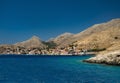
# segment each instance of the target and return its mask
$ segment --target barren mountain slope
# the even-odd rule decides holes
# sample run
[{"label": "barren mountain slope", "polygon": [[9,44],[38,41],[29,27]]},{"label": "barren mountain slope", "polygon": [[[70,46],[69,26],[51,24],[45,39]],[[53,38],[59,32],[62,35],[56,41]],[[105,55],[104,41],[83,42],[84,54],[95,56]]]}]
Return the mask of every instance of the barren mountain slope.
[{"label": "barren mountain slope", "polygon": [[17,46],[23,46],[27,48],[42,48],[46,47],[38,37],[34,36],[28,40],[14,44]]},{"label": "barren mountain slope", "polygon": [[[109,37],[111,35],[105,34],[106,32],[108,33],[113,30],[115,29],[113,28],[118,28],[119,30],[120,26],[120,19],[114,19],[110,21],[105,23],[93,25],[94,26],[90,27],[87,29],[79,33],[72,36],[66,40],[63,40],[65,41],[58,46],[61,47],[67,46],[67,45],[77,41],[82,41],[80,40],[86,39],[86,37],[90,37],[90,38],[88,39],[92,40],[94,38],[90,39],[92,38],[89,36],[92,36],[93,34],[94,37],[98,35],[95,35],[100,33],[103,34],[103,32],[106,36],[104,37]],[[109,29],[111,29],[111,30],[107,32],[108,28]],[[114,33],[116,33],[115,31]],[[101,36],[103,36],[102,34]],[[103,38],[105,39],[107,38]]]}]

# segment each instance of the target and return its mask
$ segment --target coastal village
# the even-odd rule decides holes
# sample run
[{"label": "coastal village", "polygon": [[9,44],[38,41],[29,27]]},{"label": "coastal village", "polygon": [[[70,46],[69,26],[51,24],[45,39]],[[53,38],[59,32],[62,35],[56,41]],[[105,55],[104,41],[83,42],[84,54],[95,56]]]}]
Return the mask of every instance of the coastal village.
[{"label": "coastal village", "polygon": [[86,50],[81,50],[83,49],[79,50],[75,48],[77,47],[73,46],[73,47],[59,48],[52,49],[44,48],[40,49],[42,48],[28,48],[17,46],[0,46],[0,54],[14,54],[19,55],[19,54],[34,55],[81,55],[86,53]]}]

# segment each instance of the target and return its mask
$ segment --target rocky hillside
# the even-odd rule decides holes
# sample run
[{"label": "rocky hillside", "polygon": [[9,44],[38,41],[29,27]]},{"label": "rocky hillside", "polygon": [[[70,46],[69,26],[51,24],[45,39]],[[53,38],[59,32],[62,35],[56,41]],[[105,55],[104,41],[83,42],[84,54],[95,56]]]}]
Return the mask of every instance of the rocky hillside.
[{"label": "rocky hillside", "polygon": [[52,41],[57,44],[57,46],[63,45],[65,43],[62,43],[68,40],[72,38],[71,37],[74,35],[71,33],[66,33],[68,32],[65,33],[60,35],[55,38],[49,40],[49,42]]},{"label": "rocky hillside", "polygon": [[[74,37],[79,39],[79,38],[83,38],[92,34],[97,33],[106,30],[113,27],[119,27],[120,26],[120,19],[114,19],[105,23],[101,23],[101,24],[96,24],[92,26],[87,29],[75,35],[74,35]],[[78,38],[78,37],[80,37]]]},{"label": "rocky hillside", "polygon": [[93,51],[99,51],[97,55],[97,56],[91,58],[86,60],[83,60],[83,61],[91,63],[109,64],[110,65],[120,65],[120,19],[114,19],[109,22],[99,25],[96,26],[103,26],[101,27],[96,27],[98,28],[102,28],[100,29],[102,30],[98,29],[98,31],[97,33],[95,28],[94,30],[92,27],[93,31],[96,31],[93,34],[89,35],[84,38],[81,39],[74,43],[74,45],[77,45],[77,48],[82,49],[80,48],[85,49],[87,49]]},{"label": "rocky hillside", "polygon": [[45,45],[44,45],[40,39],[38,38],[40,37],[34,36],[33,37],[25,41],[14,44],[17,46],[22,46],[26,48],[45,48],[47,46]]},{"label": "rocky hillside", "polygon": [[[118,43],[120,42],[120,19],[115,19],[109,22],[97,25],[95,25],[92,27],[82,32],[81,31],[81,35],[83,35],[83,37],[82,37],[73,44],[76,44],[79,48],[92,49],[107,49],[111,48],[111,50],[114,46],[114,49],[118,47]],[[79,35],[80,37],[80,34]]]},{"label": "rocky hillside", "polygon": [[[114,28],[112,29],[117,28],[119,29],[120,25],[120,19],[114,19],[105,23],[97,24],[96,24],[81,32],[77,34],[71,35],[64,39],[63,38],[64,42],[64,43],[59,40],[61,40],[61,37],[60,39],[61,36],[58,36],[56,40],[55,38],[55,43],[57,40],[58,44],[58,47],[63,47],[68,46],[68,45],[73,43],[77,41],[78,42],[83,42],[85,39],[87,42],[87,39],[91,39],[92,41],[91,37],[95,36],[94,37],[96,36],[97,38],[97,34],[100,35],[102,33],[106,34],[104,33],[108,32],[107,33],[110,31],[107,32],[108,28],[109,29],[113,30],[110,28]],[[106,36],[103,38],[107,37],[109,36]],[[115,30],[114,33],[116,33]],[[58,42],[60,41],[61,43]]]}]

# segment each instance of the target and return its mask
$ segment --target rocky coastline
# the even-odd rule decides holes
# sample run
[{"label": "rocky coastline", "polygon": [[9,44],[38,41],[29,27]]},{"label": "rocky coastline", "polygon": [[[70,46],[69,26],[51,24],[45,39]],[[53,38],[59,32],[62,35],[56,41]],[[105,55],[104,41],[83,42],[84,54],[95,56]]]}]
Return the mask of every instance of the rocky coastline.
[{"label": "rocky coastline", "polygon": [[119,65],[120,67],[120,50],[116,50],[118,51],[112,51],[104,54],[100,54],[86,60],[83,60],[83,62],[94,63],[102,64],[113,65]]}]

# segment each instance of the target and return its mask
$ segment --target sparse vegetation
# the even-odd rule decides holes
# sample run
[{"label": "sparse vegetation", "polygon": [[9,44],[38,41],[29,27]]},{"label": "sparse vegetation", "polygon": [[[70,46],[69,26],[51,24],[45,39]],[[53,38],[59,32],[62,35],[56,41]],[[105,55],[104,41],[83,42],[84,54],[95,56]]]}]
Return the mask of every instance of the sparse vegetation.
[{"label": "sparse vegetation", "polygon": [[114,39],[118,39],[117,35],[115,38],[114,36]]},{"label": "sparse vegetation", "polygon": [[58,45],[52,41],[48,42],[43,42],[47,47],[47,49],[53,49]]},{"label": "sparse vegetation", "polygon": [[88,52],[97,52],[106,50],[106,48],[103,48],[99,49],[89,49]]}]

